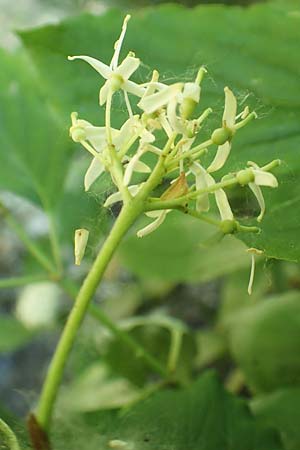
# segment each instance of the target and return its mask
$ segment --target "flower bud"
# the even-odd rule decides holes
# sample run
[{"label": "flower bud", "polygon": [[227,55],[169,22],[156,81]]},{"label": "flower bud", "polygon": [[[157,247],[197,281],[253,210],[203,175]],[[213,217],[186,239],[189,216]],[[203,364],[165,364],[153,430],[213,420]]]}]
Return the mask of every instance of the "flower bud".
[{"label": "flower bud", "polygon": [[237,230],[237,222],[234,220],[223,220],[220,224],[220,228],[223,234],[232,234],[236,232]]},{"label": "flower bud", "polygon": [[192,115],[194,111],[197,104],[197,102],[191,98],[189,97],[185,97],[187,98],[184,98],[181,105],[180,106],[180,113],[183,120],[189,119]]},{"label": "flower bud", "polygon": [[237,173],[236,178],[239,184],[243,186],[248,184],[254,181],[255,177],[255,176],[252,169],[244,169],[246,170],[242,170]]},{"label": "flower bud", "polygon": [[232,137],[232,131],[227,128],[223,128],[225,127],[221,128],[215,129],[211,136],[211,140],[212,140],[214,144],[218,145],[222,145]]}]

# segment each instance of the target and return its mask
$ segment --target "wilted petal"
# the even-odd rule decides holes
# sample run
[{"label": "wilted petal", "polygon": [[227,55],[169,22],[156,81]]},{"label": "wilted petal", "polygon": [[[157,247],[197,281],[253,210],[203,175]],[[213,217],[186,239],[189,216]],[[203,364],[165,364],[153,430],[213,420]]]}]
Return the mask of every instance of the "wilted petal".
[{"label": "wilted petal", "polygon": [[83,60],[92,66],[103,78],[108,79],[111,77],[112,73],[110,67],[98,60],[92,57],[81,55],[77,55],[79,56],[68,56],[69,61],[70,60],[74,60],[79,59]]},{"label": "wilted petal", "polygon": [[89,231],[85,229],[78,229],[75,231],[74,242],[74,246],[75,264],[79,266],[81,262],[84,255],[89,235]]},{"label": "wilted petal", "polygon": [[228,128],[232,128],[234,127],[237,110],[237,104],[236,99],[232,91],[227,87],[224,88],[225,96],[225,104],[223,116],[223,121]]},{"label": "wilted petal", "polygon": [[220,189],[214,192],[216,201],[221,217],[222,220],[233,220],[234,217],[229,203],[225,192],[223,189]]},{"label": "wilted petal", "polygon": [[260,207],[261,212],[257,218],[258,223],[259,222],[261,222],[265,212],[265,203],[264,198],[262,192],[260,188],[257,184],[253,183],[249,183],[249,186],[256,198]]},{"label": "wilted petal", "polygon": [[182,83],[177,83],[167,87],[159,92],[153,94],[148,96],[143,97],[138,104],[139,107],[147,113],[151,113],[159,109],[169,103],[169,101],[173,99],[180,91],[182,87]]},{"label": "wilted petal", "polygon": [[154,231],[162,224],[165,219],[167,214],[170,211],[166,210],[162,210],[157,217],[156,220],[155,220],[148,225],[137,232],[137,236],[139,237],[143,237],[149,234]]},{"label": "wilted petal", "polygon": [[127,79],[136,71],[139,66],[140,62],[141,61],[137,58],[131,56],[127,56],[118,67],[115,72],[117,74],[121,76],[126,80]]},{"label": "wilted petal", "polygon": [[214,159],[210,165],[207,170],[209,172],[214,172],[222,168],[226,162],[227,159],[229,155],[231,148],[231,144],[228,140],[224,144],[219,146],[216,154]]},{"label": "wilted petal", "polygon": [[105,168],[103,164],[101,162],[97,157],[94,157],[85,175],[84,180],[85,191],[88,191],[90,187],[99,176],[104,172]]},{"label": "wilted petal", "polygon": [[253,171],[255,178],[255,184],[259,186],[265,186],[274,188],[278,187],[278,182],[276,178],[272,173],[266,172],[262,170],[257,169],[253,169]]}]

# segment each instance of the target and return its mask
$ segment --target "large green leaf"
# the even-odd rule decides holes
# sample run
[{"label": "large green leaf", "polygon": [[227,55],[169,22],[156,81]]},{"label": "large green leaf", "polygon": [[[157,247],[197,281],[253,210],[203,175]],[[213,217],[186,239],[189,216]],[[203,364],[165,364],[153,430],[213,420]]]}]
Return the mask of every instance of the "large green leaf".
[{"label": "large green leaf", "polygon": [[86,424],[82,423],[78,434],[79,424],[75,428],[76,416],[64,434],[59,431],[60,423],[53,427],[53,432],[58,436],[52,440],[54,445],[58,450],[68,448],[85,448],[88,439],[88,449],[124,448],[146,450],[282,450],[278,436],[273,432],[263,428],[255,422],[245,402],[226,393],[214,374],[209,372],[205,374],[194,384],[189,388],[178,390],[170,389],[160,392],[131,408],[126,412],[117,417],[101,415],[95,423],[97,432]]},{"label": "large green leaf", "polygon": [[279,386],[300,386],[300,361],[297,356],[300,346],[300,296],[298,291],[292,291],[284,294],[277,295],[271,298],[267,298],[255,305],[245,308],[228,319],[227,325],[229,332],[230,347],[234,358],[243,372],[250,387],[255,391],[262,392],[276,390]]},{"label": "large green leaf", "polygon": [[290,389],[282,389],[268,395],[256,398],[251,403],[251,408],[255,415],[257,417],[265,424],[279,430],[281,435],[285,450],[298,450],[300,446],[300,429],[299,425],[300,421],[300,388]]},{"label": "large green leaf", "polygon": [[[300,127],[299,114],[300,110],[298,44],[300,36],[299,18],[294,7],[265,4],[247,8],[218,6],[200,6],[192,10],[170,5],[134,13],[126,39],[124,54],[132,48],[145,64],[136,78],[141,79],[150,72],[150,67],[156,67],[166,79],[175,80],[179,74],[188,79],[200,64],[206,64],[210,73],[203,85],[203,106],[211,105],[221,115],[223,99],[223,87],[228,84],[237,93],[240,102],[246,94],[251,94],[248,100],[256,108],[260,119],[239,133],[234,142],[229,164],[231,171],[239,168],[250,159],[262,164],[278,157],[284,161],[278,173],[280,188],[266,193],[267,215],[262,225],[262,232],[258,235],[240,236],[249,245],[264,249],[266,256],[300,261],[300,248],[298,234],[300,190],[298,184],[300,165],[297,153],[300,148]],[[74,109],[88,119],[100,121],[101,115],[97,103],[98,90],[102,83],[97,73],[82,63],[69,63],[66,58],[70,54],[87,54],[109,62],[112,51],[112,44],[118,35],[123,15],[114,9],[101,16],[83,15],[69,19],[60,24],[21,33],[23,41],[30,51],[47,85],[47,93],[54,98],[56,104],[64,107],[66,126],[68,121],[67,114]],[[120,111],[123,107],[118,99],[116,103],[116,124],[120,119]],[[214,117],[214,124],[221,119]]]}]

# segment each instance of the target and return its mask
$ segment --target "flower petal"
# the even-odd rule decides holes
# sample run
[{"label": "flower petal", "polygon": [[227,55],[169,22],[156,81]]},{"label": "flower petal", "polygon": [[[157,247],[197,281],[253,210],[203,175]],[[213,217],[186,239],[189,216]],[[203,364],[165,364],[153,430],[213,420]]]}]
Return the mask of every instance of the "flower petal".
[{"label": "flower petal", "polygon": [[232,128],[234,127],[237,110],[237,104],[236,99],[232,91],[227,87],[224,88],[225,96],[225,104],[223,116],[223,121],[228,128]]},{"label": "flower petal", "polygon": [[227,140],[225,143],[219,146],[216,154],[214,159],[210,165],[207,170],[209,172],[214,172],[222,168],[226,162],[227,159],[230,153],[231,147],[231,143]]},{"label": "flower petal", "polygon": [[129,80],[125,80],[123,86],[122,85],[123,90],[126,90],[127,92],[139,97],[141,97],[143,96],[145,92],[145,88],[142,87],[136,83],[133,83],[135,82]]},{"label": "flower petal", "polygon": [[121,76],[126,80],[136,71],[140,64],[140,60],[137,58],[131,56],[127,56],[118,67],[115,72],[117,74]]},{"label": "flower petal", "polygon": [[176,111],[177,107],[177,103],[176,96],[169,101],[167,108],[167,115],[168,121],[170,124],[173,130],[179,133],[183,133],[184,132],[184,128],[182,124],[177,116]]},{"label": "flower petal", "polygon": [[274,188],[278,187],[278,182],[276,178],[272,173],[266,172],[262,170],[257,169],[253,169],[253,171],[255,178],[255,184],[259,186],[265,186]]},{"label": "flower petal", "polygon": [[85,229],[78,229],[75,231],[74,242],[74,246],[75,264],[79,266],[84,255],[89,235],[89,231]]},{"label": "flower petal", "polygon": [[[194,174],[196,183],[196,189],[199,190],[206,188],[208,185],[207,179],[206,175],[207,175],[205,170],[201,165],[197,163],[193,163],[190,169],[193,174]],[[202,211],[208,212],[210,206],[208,193],[204,193],[204,194],[199,195],[196,200],[196,210],[201,212]]]},{"label": "flower petal", "polygon": [[[106,200],[103,206],[106,207],[107,207],[117,202],[122,201],[122,196],[120,192],[116,192],[112,194],[111,194]],[[128,189],[131,195],[135,196],[139,190],[141,186],[141,184],[137,185],[133,185],[128,187]]]},{"label": "flower petal", "polygon": [[115,42],[114,47],[114,54],[111,61],[110,66],[111,69],[114,70],[116,69],[118,65],[118,61],[122,45],[126,32],[127,28],[127,24],[131,17],[129,14],[125,16],[123,23],[121,32],[118,40]]},{"label": "flower petal", "polygon": [[154,231],[162,224],[165,219],[167,214],[170,211],[166,210],[162,210],[157,218],[152,222],[148,225],[137,232],[137,236],[139,237],[143,237],[149,234]]},{"label": "flower petal", "polygon": [[139,107],[147,113],[151,113],[159,109],[169,103],[169,101],[173,99],[180,91],[182,87],[182,83],[177,83],[163,89],[160,91],[151,95],[143,97],[138,104]]},{"label": "flower petal", "polygon": [[265,212],[265,203],[262,191],[258,185],[254,183],[249,183],[248,185],[249,187],[252,191],[258,202],[261,211],[257,219],[258,222],[261,222]]},{"label": "flower petal", "polygon": [[225,191],[222,189],[220,189],[214,192],[216,201],[221,217],[222,220],[233,220],[234,217],[228,200]]},{"label": "flower petal", "polygon": [[199,102],[200,98],[200,92],[201,88],[200,87],[197,83],[189,82],[187,83],[185,83],[184,86],[182,97],[185,98],[190,98],[196,102],[197,103]]},{"label": "flower petal", "polygon": [[99,94],[99,102],[100,106],[101,106],[106,103],[109,91],[111,86],[110,84],[110,80],[107,80],[103,86],[101,88]]},{"label": "flower petal", "polygon": [[98,60],[92,57],[81,55],[77,55],[79,56],[68,56],[68,60],[74,60],[79,59],[83,60],[92,66],[103,78],[108,79],[111,77],[112,73],[110,67]]},{"label": "flower petal", "polygon": [[138,121],[138,116],[133,116],[128,119],[122,126],[120,130],[117,135],[113,138],[113,142],[115,146],[118,151],[122,149],[122,147],[126,146],[133,136],[135,135],[143,128],[139,120]]},{"label": "flower petal", "polygon": [[94,157],[85,175],[84,180],[85,191],[88,191],[90,187],[96,180],[105,170],[105,167],[97,157]]}]

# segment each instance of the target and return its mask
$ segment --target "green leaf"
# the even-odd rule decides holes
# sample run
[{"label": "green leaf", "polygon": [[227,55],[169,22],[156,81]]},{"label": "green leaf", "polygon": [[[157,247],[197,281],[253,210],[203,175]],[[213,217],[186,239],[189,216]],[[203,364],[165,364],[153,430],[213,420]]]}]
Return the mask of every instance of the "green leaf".
[{"label": "green leaf", "polygon": [[55,422],[53,428],[53,446],[58,450],[68,448],[87,448],[91,450],[111,448],[122,449],[157,450],[283,450],[278,435],[257,423],[251,414],[245,401],[234,397],[224,390],[214,373],[207,372],[190,387],[181,390],[169,389],[155,394],[131,408],[122,412],[118,416],[107,413],[90,414],[83,416],[73,415],[62,415]]},{"label": "green leaf", "polygon": [[110,435],[110,439],[118,439],[126,442],[134,448],[153,450],[157,449],[192,450],[247,450],[255,450],[264,449],[273,450],[281,448],[274,435],[258,430],[244,402],[236,399],[224,391],[213,373],[205,373],[192,387],[179,391],[167,391],[159,393],[132,409],[114,425],[114,429]]},{"label": "green leaf", "polygon": [[282,389],[268,395],[256,398],[251,403],[251,409],[255,415],[264,425],[272,427],[278,430],[281,435],[285,450],[298,450],[300,447],[300,429],[299,425],[300,421],[300,388],[295,388],[293,389]]},{"label": "green leaf", "polygon": [[40,81],[33,69],[30,61],[21,50],[16,54],[8,54],[1,50],[0,57],[0,189],[12,191],[24,197],[28,197],[48,209],[55,203],[63,188],[63,182],[68,165],[70,150],[66,145],[67,134],[60,122],[60,117],[54,109],[45,93],[41,92]]},{"label": "green leaf", "polygon": [[15,319],[11,317],[2,316],[0,319],[0,352],[11,352],[16,350],[27,344],[27,342],[32,338],[32,333],[23,326],[20,322]]},{"label": "green leaf", "polygon": [[143,227],[141,223],[136,227],[132,234],[127,237],[121,245],[120,250],[121,259],[127,267],[140,277],[177,282],[189,281],[190,282],[201,281],[205,282],[232,272],[238,268],[250,266],[250,256],[246,254],[244,245],[236,241],[230,236],[225,237],[222,241],[211,245],[206,245],[206,241],[216,232],[215,228],[180,213],[174,212],[167,217],[165,223],[153,233],[140,239],[136,239],[136,229]]},{"label": "green leaf", "polygon": [[263,392],[268,392],[284,386],[300,386],[300,362],[298,357],[300,342],[300,293],[295,291],[271,297],[236,314],[227,323],[231,351],[234,358],[243,372],[249,385],[254,391]]},{"label": "green leaf", "polygon": [[[287,3],[275,4],[269,3],[246,8],[219,6],[200,6],[194,9],[185,9],[171,4],[134,13],[127,33],[123,54],[133,49],[145,64],[136,77],[139,81],[149,75],[150,67],[156,67],[165,79],[175,81],[178,75],[186,74],[188,80],[202,63],[207,66],[210,75],[204,80],[202,98],[204,107],[213,106],[218,116],[214,118],[214,125],[220,122],[223,99],[223,86],[228,85],[237,93],[239,104],[250,93],[248,100],[257,111],[260,119],[239,132],[233,143],[233,148],[229,161],[229,170],[238,170],[249,160],[254,160],[259,164],[263,164],[275,158],[282,158],[283,164],[276,172],[281,186],[275,190],[265,189],[267,209],[267,214],[262,224],[262,232],[258,235],[240,235],[247,244],[264,250],[265,256],[300,261],[300,248],[298,233],[300,192],[298,184],[300,164],[297,152],[300,147],[300,131],[299,112],[300,108],[299,85],[298,42],[300,37],[299,16],[294,13],[295,7]],[[112,53],[112,45],[119,33],[123,15],[115,10],[98,17],[87,14],[69,19],[59,24],[21,33],[22,40],[31,53],[46,83],[47,91],[58,105],[63,105],[67,126],[69,122],[67,115],[73,110],[78,110],[83,117],[100,124],[101,116],[97,101],[99,87],[103,82],[95,71],[81,62],[67,62],[67,55],[85,54],[97,57],[108,64]],[[116,125],[120,122],[120,100],[116,99]],[[252,194],[248,191],[248,197],[251,201],[252,215],[256,214],[257,207],[253,208]]]}]

